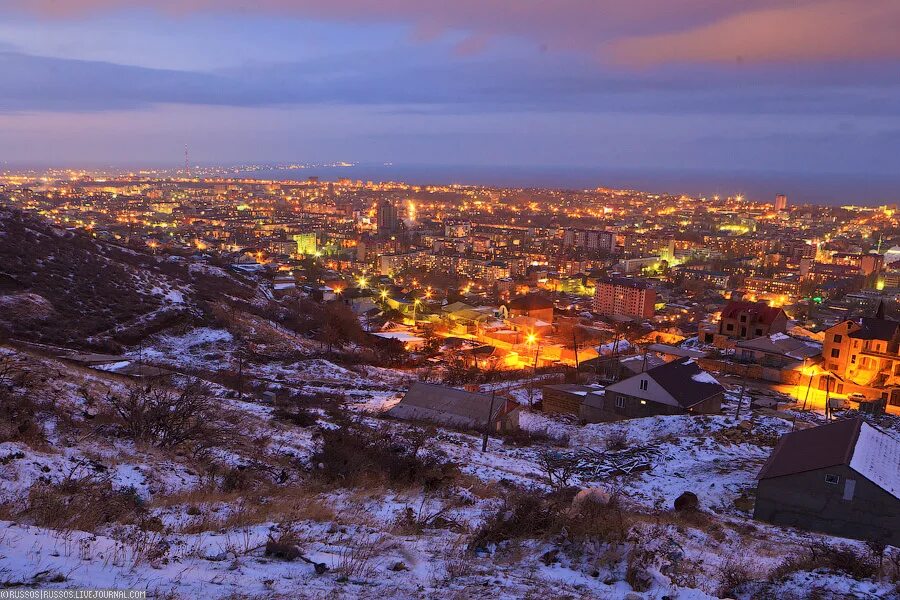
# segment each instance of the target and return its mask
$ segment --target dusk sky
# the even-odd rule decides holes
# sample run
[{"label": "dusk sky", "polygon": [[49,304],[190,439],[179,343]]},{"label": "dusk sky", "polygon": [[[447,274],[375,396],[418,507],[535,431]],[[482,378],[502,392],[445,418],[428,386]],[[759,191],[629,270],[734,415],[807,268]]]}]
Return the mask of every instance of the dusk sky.
[{"label": "dusk sky", "polygon": [[342,160],[443,165],[576,166],[604,169],[722,171],[888,178],[900,173],[900,8],[898,0],[554,0],[377,0],[0,0],[0,161],[7,164],[98,165],[177,165],[186,143],[198,164]]}]

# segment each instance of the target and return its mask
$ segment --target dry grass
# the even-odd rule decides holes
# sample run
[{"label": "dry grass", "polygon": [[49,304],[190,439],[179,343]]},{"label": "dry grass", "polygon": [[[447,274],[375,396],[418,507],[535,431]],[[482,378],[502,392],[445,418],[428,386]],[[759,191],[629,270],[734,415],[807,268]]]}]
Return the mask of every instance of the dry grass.
[{"label": "dry grass", "polygon": [[[271,486],[248,494],[243,492],[225,491],[201,488],[168,496],[155,501],[154,506],[166,507],[183,506],[192,519],[178,529],[179,533],[191,534],[252,526],[268,522],[301,521],[330,522],[336,520],[338,516],[322,493],[299,486]],[[225,506],[229,509],[220,516],[214,509]]]},{"label": "dry grass", "polygon": [[71,475],[58,483],[40,483],[30,488],[26,510],[21,514],[38,525],[60,530],[76,530],[95,532],[100,526],[112,523],[138,524],[147,529],[156,529],[162,525],[155,520],[145,520],[146,508],[133,489],[114,489],[110,480],[93,475],[75,477]]},{"label": "dry grass", "polygon": [[535,491],[518,491],[509,495],[501,506],[486,513],[483,523],[473,535],[469,543],[469,551],[483,551],[507,542],[516,540],[561,538],[573,553],[580,553],[584,544],[598,542],[610,544],[619,544],[625,541],[633,521],[631,515],[623,510],[615,496],[608,503],[584,502],[575,513],[571,511],[571,503],[552,495],[544,495]]}]

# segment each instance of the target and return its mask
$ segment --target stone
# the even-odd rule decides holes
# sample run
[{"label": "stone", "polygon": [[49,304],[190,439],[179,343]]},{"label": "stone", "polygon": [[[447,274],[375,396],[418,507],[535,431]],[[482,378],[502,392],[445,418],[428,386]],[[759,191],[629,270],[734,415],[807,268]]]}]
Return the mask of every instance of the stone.
[{"label": "stone", "polygon": [[699,499],[695,493],[687,491],[674,500],[674,509],[677,511],[698,510],[699,506]]}]

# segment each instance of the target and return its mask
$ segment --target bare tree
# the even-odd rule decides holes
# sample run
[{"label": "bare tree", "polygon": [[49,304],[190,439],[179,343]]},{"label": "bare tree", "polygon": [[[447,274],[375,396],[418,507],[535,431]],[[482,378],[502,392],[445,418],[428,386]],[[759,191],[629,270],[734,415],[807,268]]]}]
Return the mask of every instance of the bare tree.
[{"label": "bare tree", "polygon": [[572,478],[577,472],[578,463],[576,459],[551,450],[544,450],[537,455],[537,462],[550,486],[558,490],[569,486]]},{"label": "bare tree", "polygon": [[109,394],[106,399],[117,415],[126,434],[136,441],[150,444],[160,448],[172,448],[189,443],[194,445],[194,453],[214,446],[223,440],[228,426],[222,419],[207,386],[199,381],[189,382],[181,391],[158,387],[134,386],[125,397]]}]

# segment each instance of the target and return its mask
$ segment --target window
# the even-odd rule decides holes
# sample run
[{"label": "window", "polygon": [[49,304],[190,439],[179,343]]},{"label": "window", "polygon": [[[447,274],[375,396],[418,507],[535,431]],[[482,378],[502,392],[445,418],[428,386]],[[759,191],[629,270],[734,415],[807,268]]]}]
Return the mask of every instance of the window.
[{"label": "window", "polygon": [[851,364],[855,364],[856,362],[856,355],[854,354],[855,355],[851,355],[850,360]]},{"label": "window", "polygon": [[730,323],[726,324],[726,330],[729,331],[733,331],[734,329],[734,324]]},{"label": "window", "polygon": [[616,408],[624,408],[625,406],[625,398],[620,396],[616,398]]},{"label": "window", "polygon": [[855,488],[855,480],[851,479],[847,479],[845,482],[843,494],[842,499],[846,501],[852,501],[854,496]]},{"label": "window", "polygon": [[762,336],[763,334],[762,329],[758,328],[757,328],[755,333],[757,337],[758,336]]},{"label": "window", "polygon": [[836,348],[832,348],[830,353],[832,358],[839,358],[840,354],[840,349]]},{"label": "window", "polygon": [[833,342],[836,344],[840,344],[842,340],[842,335],[838,334],[835,334],[833,338]]},{"label": "window", "polygon": [[747,320],[747,316],[745,315],[741,315],[740,317],[740,321],[741,323],[745,323]]},{"label": "window", "polygon": [[648,388],[648,380],[644,379],[643,378],[640,382],[640,389],[645,392]]},{"label": "window", "polygon": [[825,474],[825,483],[831,485],[838,485],[840,481],[840,476],[835,474]]}]

